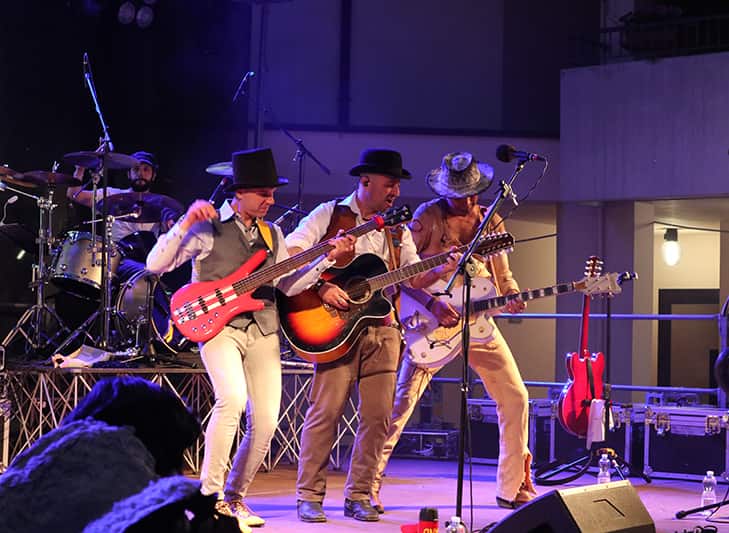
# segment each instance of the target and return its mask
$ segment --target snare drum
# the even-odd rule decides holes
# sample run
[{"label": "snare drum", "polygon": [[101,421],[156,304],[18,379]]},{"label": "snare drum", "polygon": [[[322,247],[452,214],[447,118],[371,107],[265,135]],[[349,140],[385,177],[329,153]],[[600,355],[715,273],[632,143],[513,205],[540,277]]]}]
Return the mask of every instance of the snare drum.
[{"label": "snare drum", "polygon": [[192,345],[174,326],[170,318],[169,298],[163,289],[158,277],[144,270],[136,273],[127,281],[120,285],[115,304],[116,312],[117,329],[123,337],[134,343],[138,331],[144,337],[146,330],[145,320],[146,316],[148,291],[151,291],[153,301],[152,312],[152,328],[153,341],[175,354],[185,350]]},{"label": "snare drum", "polygon": [[[95,250],[92,244],[91,233],[87,232],[71,231],[65,235],[60,247],[54,254],[51,267],[51,281],[61,289],[85,297],[98,298],[101,287],[102,276],[101,261],[102,237],[97,234]],[[110,251],[111,275],[115,275],[121,258],[115,245],[111,244]]]}]

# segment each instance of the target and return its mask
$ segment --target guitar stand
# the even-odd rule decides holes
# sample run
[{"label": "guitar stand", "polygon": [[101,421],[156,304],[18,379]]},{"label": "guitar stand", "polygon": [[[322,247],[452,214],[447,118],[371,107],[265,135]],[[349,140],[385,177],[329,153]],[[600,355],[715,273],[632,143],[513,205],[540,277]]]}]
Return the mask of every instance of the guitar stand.
[{"label": "guitar stand", "polygon": [[[586,473],[592,464],[598,465],[602,454],[607,454],[611,464],[611,469],[623,480],[628,476],[640,475],[648,484],[652,481],[645,473],[636,470],[613,449],[608,447],[598,447],[599,443],[604,445],[604,441],[594,443],[587,455],[578,458],[566,464],[556,461],[536,470],[535,475],[535,481],[538,485],[551,486],[568,483],[577,479]],[[610,388],[608,384],[604,384],[604,390],[607,397],[605,403],[606,407],[604,411],[603,421],[606,435],[609,430],[609,414],[612,408],[612,403],[609,399],[609,392]],[[568,471],[568,475],[555,479],[553,477]]]}]

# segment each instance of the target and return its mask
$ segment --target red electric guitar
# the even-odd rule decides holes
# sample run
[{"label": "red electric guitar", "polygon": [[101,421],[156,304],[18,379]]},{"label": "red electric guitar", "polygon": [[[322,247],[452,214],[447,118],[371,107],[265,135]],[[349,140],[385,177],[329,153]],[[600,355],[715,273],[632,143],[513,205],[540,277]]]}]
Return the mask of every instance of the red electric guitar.
[{"label": "red electric guitar", "polygon": [[[583,302],[579,351],[571,353],[566,356],[566,365],[569,378],[560,396],[558,407],[558,419],[566,431],[578,437],[586,437],[588,428],[591,400],[603,398],[603,374],[605,366],[605,361],[603,353],[599,352],[591,354],[587,349],[590,307],[590,295],[584,295]],[[585,277],[595,277],[601,275],[603,261],[595,256],[590,256],[586,262]]]},{"label": "red electric guitar", "polygon": [[[192,283],[184,286],[173,294],[170,303],[172,320],[182,335],[194,342],[205,342],[219,333],[229,321],[241,313],[263,309],[264,301],[253,298],[252,294],[256,289],[282,275],[311,262],[321,255],[330,251],[334,247],[326,241],[316,245],[310,249],[261,270],[255,271],[271,252],[267,250],[259,250],[253,256],[234,272],[219,280]],[[394,208],[349,231],[349,235],[360,236],[370,231],[398,224],[410,220],[412,215],[408,206]]]}]

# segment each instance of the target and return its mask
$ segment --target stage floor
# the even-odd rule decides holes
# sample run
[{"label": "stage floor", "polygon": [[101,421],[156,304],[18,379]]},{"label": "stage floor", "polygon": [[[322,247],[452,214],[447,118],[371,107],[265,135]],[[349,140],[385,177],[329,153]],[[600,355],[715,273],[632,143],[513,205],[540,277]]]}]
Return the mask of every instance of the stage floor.
[{"label": "stage floor", "polygon": [[[344,476],[343,472],[329,471],[327,496],[323,505],[329,521],[324,524],[308,524],[298,521],[296,516],[295,467],[280,464],[273,472],[260,472],[252,485],[247,501],[255,511],[268,521],[260,533],[289,532],[293,531],[308,532],[337,531],[399,532],[401,524],[417,522],[419,508],[426,506],[438,508],[442,531],[444,521],[455,511],[457,476],[457,463],[448,461],[393,459],[388,467],[387,476],[381,495],[386,511],[378,523],[365,523],[344,517],[342,513]],[[711,524],[695,514],[680,520],[674,518],[675,512],[699,506],[700,483],[670,480],[654,480],[649,485],[642,478],[629,478],[655,523],[657,533],[692,532],[697,525],[705,526]],[[472,508],[474,532],[505,517],[511,512],[495,505],[495,466],[472,465],[473,508],[471,507],[467,465],[465,474],[463,506],[466,524],[470,527]],[[568,485],[553,487],[536,487],[541,495],[552,490],[596,483],[593,475],[586,475]],[[729,505],[718,510],[714,517],[727,523],[714,523],[719,532],[729,532]],[[723,497],[727,485],[719,485],[718,498]]]}]

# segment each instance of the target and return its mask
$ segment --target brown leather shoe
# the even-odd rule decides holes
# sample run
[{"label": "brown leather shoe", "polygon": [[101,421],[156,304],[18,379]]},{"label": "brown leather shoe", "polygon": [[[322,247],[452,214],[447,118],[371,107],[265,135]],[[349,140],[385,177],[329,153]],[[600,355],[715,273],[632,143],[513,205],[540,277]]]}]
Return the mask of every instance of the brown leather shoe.
[{"label": "brown leather shoe", "polygon": [[355,500],[345,499],[344,506],[344,515],[360,521],[364,521],[368,522],[379,521],[379,513],[373,507],[368,499],[362,500]]},{"label": "brown leather shoe", "polygon": [[384,507],[380,499],[379,492],[371,492],[370,497],[371,502],[374,509],[380,514],[384,514]]},{"label": "brown leather shoe", "polygon": [[309,522],[326,522],[327,518],[323,510],[321,502],[297,500],[297,516],[300,521]]},{"label": "brown leather shoe", "polygon": [[498,506],[503,508],[510,509],[515,509],[525,504],[526,502],[515,500],[507,500],[503,498],[496,496],[496,502]]}]

